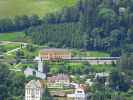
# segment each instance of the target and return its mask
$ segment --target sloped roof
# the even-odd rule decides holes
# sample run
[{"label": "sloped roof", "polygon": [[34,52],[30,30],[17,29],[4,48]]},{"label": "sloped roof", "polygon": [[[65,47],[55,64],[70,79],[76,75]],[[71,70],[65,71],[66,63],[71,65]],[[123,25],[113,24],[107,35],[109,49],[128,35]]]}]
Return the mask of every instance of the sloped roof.
[{"label": "sloped roof", "polygon": [[31,80],[30,82],[26,84],[26,88],[43,88],[43,82],[42,82],[39,80],[35,81],[37,80]]},{"label": "sloped roof", "polygon": [[48,82],[53,82],[63,80],[69,80],[69,76],[65,74],[58,74],[58,75],[50,77],[48,77]]},{"label": "sloped roof", "polygon": [[68,49],[56,48],[46,48],[48,49],[43,49],[40,51],[49,52],[54,52],[52,51],[57,52],[68,52],[69,50]]}]

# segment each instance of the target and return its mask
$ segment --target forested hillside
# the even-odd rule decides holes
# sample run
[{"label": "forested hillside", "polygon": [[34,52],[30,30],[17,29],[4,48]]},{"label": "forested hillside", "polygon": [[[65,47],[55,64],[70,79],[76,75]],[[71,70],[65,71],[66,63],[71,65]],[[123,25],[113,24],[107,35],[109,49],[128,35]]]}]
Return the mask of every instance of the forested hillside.
[{"label": "forested hillside", "polygon": [[50,13],[45,16],[41,18],[37,15],[29,16],[23,15],[25,16],[17,16],[13,19],[8,18],[2,19],[0,21],[0,33],[3,32],[8,32],[21,31],[25,30],[26,34],[32,38],[33,42],[39,44],[43,45],[44,44],[48,44],[49,46],[58,47],[64,47],[77,48],[89,50],[95,50],[111,52],[112,57],[113,56],[120,56],[122,52],[126,51],[127,52],[132,52],[133,50],[133,1],[131,0],[92,0],[81,0],[74,6],[70,7],[66,7],[60,12]]},{"label": "forested hillside", "polygon": [[77,0],[0,0],[0,33],[7,32],[21,31],[29,27],[33,26],[40,25],[42,21],[41,22],[41,18],[43,21],[43,17],[47,15],[47,14],[59,12],[66,7],[70,7],[76,4]]},{"label": "forested hillside", "polygon": [[33,27],[26,31],[27,35],[31,36],[34,42],[38,44],[43,44],[47,43],[51,46],[61,47],[65,47],[80,48],[90,50],[96,50],[107,51],[112,53],[112,56],[120,56],[123,51],[129,52],[133,52],[133,1],[131,0],[81,0],[78,4],[73,7],[64,9],[61,13],[58,13],[50,14],[46,17],[43,20],[43,25],[42,25],[38,27]]}]

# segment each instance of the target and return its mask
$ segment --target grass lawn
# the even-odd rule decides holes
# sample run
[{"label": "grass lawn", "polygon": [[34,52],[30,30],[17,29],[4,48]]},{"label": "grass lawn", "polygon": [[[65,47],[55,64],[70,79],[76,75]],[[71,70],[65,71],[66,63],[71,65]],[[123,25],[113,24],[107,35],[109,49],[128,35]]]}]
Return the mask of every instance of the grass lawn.
[{"label": "grass lawn", "polygon": [[25,15],[31,15],[36,14],[40,16],[44,16],[45,14],[55,12],[61,9],[66,6],[71,6],[75,4],[78,0],[0,0],[0,17],[2,18],[7,17],[11,17]]},{"label": "grass lawn", "polygon": [[24,56],[30,58],[28,59],[36,58],[34,57],[38,56],[39,49],[37,48],[33,51],[28,51],[26,48],[21,50],[24,54]]},{"label": "grass lawn", "polygon": [[110,54],[106,52],[96,51],[84,51],[76,50],[72,50],[72,55],[74,56],[78,56],[91,57],[109,57],[110,55]]},{"label": "grass lawn", "polygon": [[12,41],[19,40],[19,39],[24,37],[26,35],[22,32],[15,32],[13,33],[0,33],[0,41]]},{"label": "grass lawn", "polygon": [[81,62],[82,63],[78,62],[80,63],[74,62],[70,62],[72,63],[67,63],[68,66],[75,67],[79,67],[79,68],[84,66],[85,65]]},{"label": "grass lawn", "polygon": [[18,44],[8,44],[3,46],[2,45],[3,49],[5,49],[7,51],[18,48],[19,47],[21,46]]},{"label": "grass lawn", "polygon": [[36,63],[29,63],[27,64],[21,64],[18,66],[17,67],[17,68],[25,70],[24,69],[28,67],[30,68],[34,68],[34,64]]},{"label": "grass lawn", "polygon": [[114,66],[112,65],[100,64],[102,65],[92,65],[92,69],[97,72],[101,72],[105,71],[109,72],[117,67]]},{"label": "grass lawn", "polygon": [[109,53],[97,51],[90,51],[86,52],[86,55],[92,57],[109,57],[111,55]]}]

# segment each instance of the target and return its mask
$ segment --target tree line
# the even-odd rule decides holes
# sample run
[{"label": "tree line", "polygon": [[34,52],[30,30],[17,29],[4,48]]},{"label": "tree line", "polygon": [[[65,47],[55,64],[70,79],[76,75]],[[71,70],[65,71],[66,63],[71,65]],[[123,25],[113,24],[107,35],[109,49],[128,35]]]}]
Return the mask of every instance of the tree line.
[{"label": "tree line", "polygon": [[17,16],[13,18],[6,18],[0,19],[0,33],[12,32],[17,31],[21,31],[28,28],[32,26],[36,26],[41,24],[41,22],[40,18],[36,15],[29,16],[23,15],[25,16]]},{"label": "tree line", "polygon": [[17,16],[13,19],[1,19],[0,22],[0,33],[4,32],[15,31],[20,31],[25,30],[26,35],[31,37],[34,43],[41,44],[48,44],[48,46],[59,47],[63,47],[78,48],[88,50],[96,50],[110,52],[112,56],[120,56],[124,50],[125,51],[132,52],[133,50],[133,7],[132,5],[133,1],[131,0],[92,0],[79,0],[79,1],[75,6],[71,7],[65,8],[60,12],[52,13],[40,19],[37,15],[29,16]]},{"label": "tree line", "polygon": [[33,27],[29,28],[26,32],[26,34],[32,38],[35,43],[40,44],[47,44],[51,46],[62,47],[66,47],[79,48],[89,50],[95,50],[111,52],[112,56],[120,56],[123,51],[123,50],[128,49],[131,53],[133,50],[133,20],[133,14],[132,10],[133,8],[131,4],[132,2],[133,4],[132,0],[118,0],[88,0],[81,0],[73,7],[69,8],[65,8],[59,13],[50,14],[45,17],[42,21],[42,25],[41,25],[37,27]]}]

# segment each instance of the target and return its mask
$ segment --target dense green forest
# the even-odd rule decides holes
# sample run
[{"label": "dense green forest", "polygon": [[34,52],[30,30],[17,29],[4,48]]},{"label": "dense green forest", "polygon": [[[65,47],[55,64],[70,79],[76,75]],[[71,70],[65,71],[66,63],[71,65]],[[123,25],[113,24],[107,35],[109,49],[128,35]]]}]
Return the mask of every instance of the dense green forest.
[{"label": "dense green forest", "polygon": [[16,73],[9,70],[9,67],[11,67],[9,64],[5,63],[0,63],[0,100],[22,100],[22,99],[24,95],[24,84],[26,81],[26,80],[25,76],[21,73],[16,74]]},{"label": "dense green forest", "polygon": [[49,46],[60,47],[65,47],[80,48],[90,50],[98,50],[110,52],[112,53],[112,56],[120,56],[123,51],[133,52],[133,11],[132,13],[133,6],[130,4],[133,4],[133,0],[95,0],[81,0],[78,4],[73,7],[69,8],[65,8],[61,13],[50,14],[44,18],[41,26],[36,27],[32,27],[30,28],[26,31],[27,35],[31,36],[31,37],[35,43],[40,44],[46,44],[46,42]]},{"label": "dense green forest", "polygon": [[34,43],[41,44],[48,44],[49,46],[60,47],[64,47],[79,48],[89,50],[97,50],[110,52],[112,56],[120,56],[122,52],[126,51],[128,52],[132,52],[133,50],[133,5],[132,7],[133,1],[131,0],[80,0],[75,6],[67,8],[65,8],[60,12],[48,14],[48,15],[41,19],[36,15],[30,16],[31,17],[25,16],[17,16],[13,19],[1,19],[0,22],[0,32],[4,32],[17,31],[25,30],[26,34],[31,37]]}]

